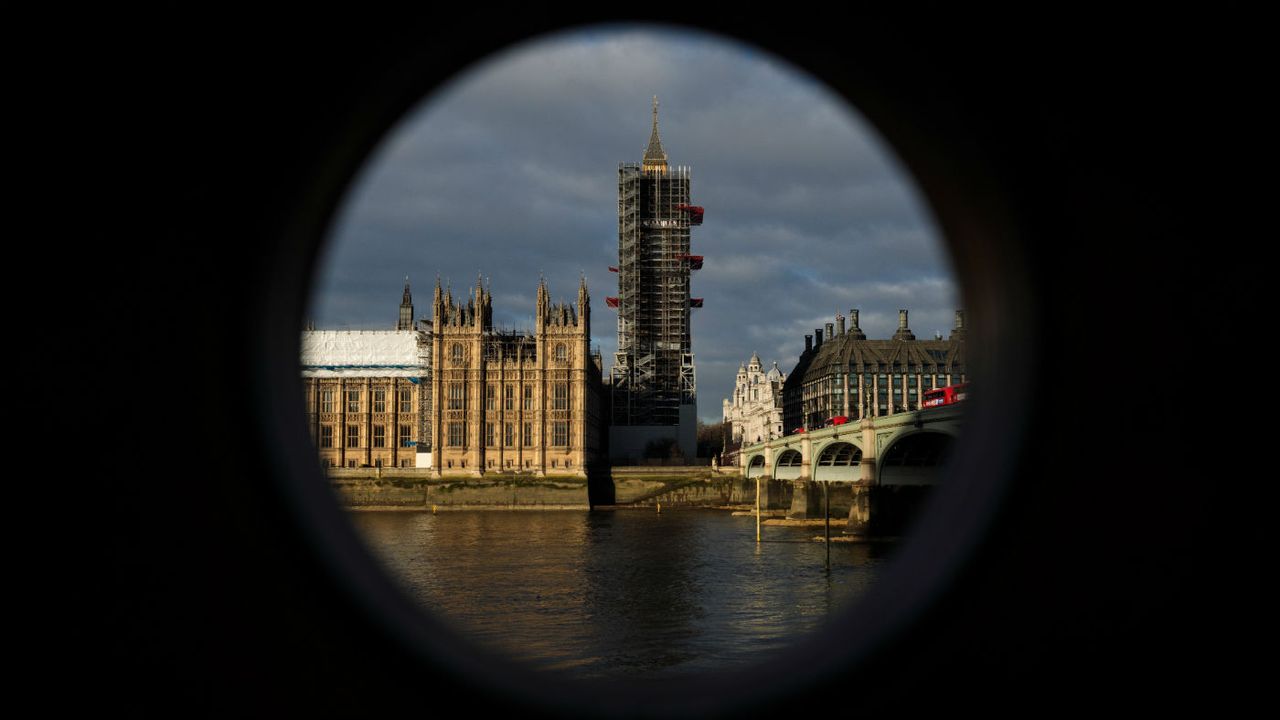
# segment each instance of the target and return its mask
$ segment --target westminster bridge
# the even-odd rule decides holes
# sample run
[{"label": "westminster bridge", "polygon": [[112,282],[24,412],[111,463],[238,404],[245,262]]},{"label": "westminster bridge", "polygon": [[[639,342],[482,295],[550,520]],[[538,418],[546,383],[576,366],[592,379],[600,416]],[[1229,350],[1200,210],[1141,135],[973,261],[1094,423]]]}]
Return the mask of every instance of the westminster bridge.
[{"label": "westminster bridge", "polygon": [[767,508],[788,509],[788,518],[813,518],[823,514],[821,485],[827,483],[834,505],[849,506],[846,534],[894,534],[902,529],[938,478],[939,471],[960,431],[963,409],[962,403],[877,417],[802,432],[742,447],[739,454],[741,471],[746,480],[760,478],[761,502]]}]

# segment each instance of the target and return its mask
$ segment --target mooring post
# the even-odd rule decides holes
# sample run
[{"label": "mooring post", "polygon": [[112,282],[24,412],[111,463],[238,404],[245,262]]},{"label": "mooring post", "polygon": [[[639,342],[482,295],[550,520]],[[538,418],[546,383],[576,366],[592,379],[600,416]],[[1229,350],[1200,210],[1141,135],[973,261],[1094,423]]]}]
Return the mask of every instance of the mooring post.
[{"label": "mooring post", "polygon": [[826,570],[830,571],[830,526],[829,497],[828,490],[829,482],[823,482],[822,485],[823,490],[824,506],[825,547],[826,551],[826,562],[825,566]]},{"label": "mooring post", "polygon": [[755,509],[756,529],[756,539],[757,543],[761,542],[761,476],[756,476],[756,505]]}]

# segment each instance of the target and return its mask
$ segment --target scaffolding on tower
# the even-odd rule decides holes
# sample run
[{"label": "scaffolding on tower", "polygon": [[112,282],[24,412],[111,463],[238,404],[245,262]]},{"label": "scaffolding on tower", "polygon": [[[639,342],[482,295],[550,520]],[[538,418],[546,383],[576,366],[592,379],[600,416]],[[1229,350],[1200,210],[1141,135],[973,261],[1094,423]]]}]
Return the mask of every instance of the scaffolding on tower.
[{"label": "scaffolding on tower", "polygon": [[701,222],[703,209],[690,205],[690,173],[688,167],[656,167],[628,162],[619,166],[619,265],[618,320],[618,348],[611,377],[614,399],[614,425],[675,425],[680,423],[680,406],[696,402],[696,382],[690,336],[690,272],[702,267],[703,257],[690,254],[690,226]]}]

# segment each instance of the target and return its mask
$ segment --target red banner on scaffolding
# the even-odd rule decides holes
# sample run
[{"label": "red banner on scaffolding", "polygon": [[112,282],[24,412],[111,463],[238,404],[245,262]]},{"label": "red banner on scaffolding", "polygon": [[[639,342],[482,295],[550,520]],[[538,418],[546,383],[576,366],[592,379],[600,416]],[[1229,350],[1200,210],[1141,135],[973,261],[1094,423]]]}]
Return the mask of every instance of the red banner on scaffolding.
[{"label": "red banner on scaffolding", "polygon": [[606,297],[605,300],[607,306],[611,308],[615,308],[619,307],[619,299],[616,297]]},{"label": "red banner on scaffolding", "polygon": [[703,207],[683,204],[679,204],[675,206],[677,210],[681,210],[690,213],[690,225],[702,225],[705,211]]}]

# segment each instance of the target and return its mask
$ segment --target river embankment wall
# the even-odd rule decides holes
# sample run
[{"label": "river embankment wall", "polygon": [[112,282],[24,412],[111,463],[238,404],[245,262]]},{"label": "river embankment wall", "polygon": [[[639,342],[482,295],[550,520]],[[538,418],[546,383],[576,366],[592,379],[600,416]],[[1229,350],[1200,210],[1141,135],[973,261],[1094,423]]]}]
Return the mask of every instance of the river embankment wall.
[{"label": "river embankment wall", "polygon": [[650,506],[659,503],[671,507],[755,503],[755,481],[742,479],[734,469],[718,470],[707,467],[637,467],[616,467],[596,472],[587,477],[569,475],[538,477],[527,474],[486,474],[482,476],[437,476],[428,469],[402,468],[333,468],[327,471],[331,486],[343,504],[350,508],[517,509],[586,509],[592,507]]}]

